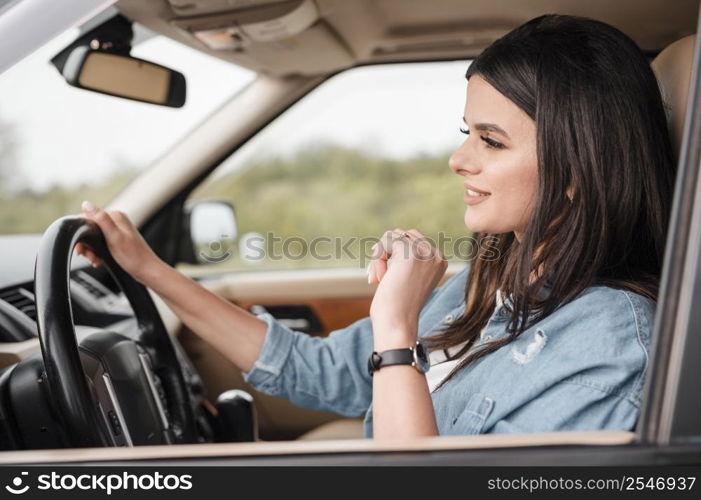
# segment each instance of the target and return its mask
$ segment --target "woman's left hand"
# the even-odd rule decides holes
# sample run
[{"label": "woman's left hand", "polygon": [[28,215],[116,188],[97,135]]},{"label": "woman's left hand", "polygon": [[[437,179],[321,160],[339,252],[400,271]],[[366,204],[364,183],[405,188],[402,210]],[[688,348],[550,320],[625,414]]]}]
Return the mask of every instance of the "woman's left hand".
[{"label": "woman's left hand", "polygon": [[[411,347],[416,341],[419,314],[430,294],[434,290],[447,268],[447,261],[425,236],[415,229],[408,230],[396,229],[384,234],[376,246],[368,271],[369,284],[379,283],[370,308],[370,315],[373,326],[375,347],[375,351]],[[388,267],[388,261],[391,257],[391,262]]]}]

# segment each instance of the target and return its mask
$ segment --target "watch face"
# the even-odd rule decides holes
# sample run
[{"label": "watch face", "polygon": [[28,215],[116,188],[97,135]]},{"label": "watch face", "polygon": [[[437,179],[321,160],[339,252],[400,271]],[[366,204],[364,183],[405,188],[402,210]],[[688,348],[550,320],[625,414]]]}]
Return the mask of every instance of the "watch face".
[{"label": "watch face", "polygon": [[426,373],[430,367],[430,362],[427,347],[422,343],[418,341],[414,349],[415,355],[415,360],[416,366],[422,373]]}]

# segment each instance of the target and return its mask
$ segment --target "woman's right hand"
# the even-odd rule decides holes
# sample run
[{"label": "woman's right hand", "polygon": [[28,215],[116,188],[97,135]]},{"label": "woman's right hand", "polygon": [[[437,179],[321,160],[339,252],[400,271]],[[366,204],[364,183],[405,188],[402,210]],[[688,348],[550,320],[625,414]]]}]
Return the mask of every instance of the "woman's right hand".
[{"label": "woman's right hand", "polygon": [[[149,246],[127,216],[122,211],[107,211],[95,206],[88,201],[84,201],[81,206],[83,217],[96,223],[100,228],[106,241],[110,254],[120,266],[142,284],[147,285],[149,270],[153,270],[162,262]],[[95,268],[102,262],[92,249],[82,243],[78,243],[74,250],[88,259]]]}]

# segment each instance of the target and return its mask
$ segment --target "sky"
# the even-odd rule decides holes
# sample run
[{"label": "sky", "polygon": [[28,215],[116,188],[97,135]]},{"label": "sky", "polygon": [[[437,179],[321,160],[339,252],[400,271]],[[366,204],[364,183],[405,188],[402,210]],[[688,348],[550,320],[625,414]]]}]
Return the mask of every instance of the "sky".
[{"label": "sky", "polygon": [[186,106],[179,109],[164,107],[107,96],[69,86],[48,60],[76,37],[77,29],[56,38],[27,58],[0,75],[0,122],[10,125],[15,133],[18,146],[15,171],[34,189],[43,189],[53,184],[72,185],[85,181],[97,181],[126,166],[145,168],[179,140],[183,135],[254,78],[254,73],[210,57],[162,37],[147,40],[132,51],[132,55],[165,65],[185,73],[188,85]]},{"label": "sky", "polygon": [[435,63],[419,63],[360,67],[335,76],[300,101],[262,131],[218,170],[220,175],[238,168],[252,157],[269,154],[284,155],[318,142],[331,142],[349,147],[372,151],[392,158],[401,159],[421,154],[438,154],[453,151],[465,137],[458,132],[463,125],[462,119],[466,95],[465,71],[469,65],[465,60]]},{"label": "sky", "polygon": [[[99,181],[124,168],[144,169],[176,143],[188,132],[255,78],[254,73],[159,36],[150,39],[135,47],[131,54],[184,72],[187,80],[187,102],[183,108],[175,109],[130,101],[69,87],[48,60],[77,36],[75,29],[56,38],[27,58],[0,75],[0,122],[10,126],[18,144],[13,171],[18,173],[18,181],[36,190],[43,190],[55,184],[66,186]],[[456,147],[463,138],[459,133],[465,98],[465,61],[443,63],[364,67],[340,74],[311,93],[264,130],[219,171],[225,171],[243,163],[252,156],[264,154],[287,155],[305,145],[321,141],[376,151],[395,158],[405,158],[420,153],[444,152]]]}]

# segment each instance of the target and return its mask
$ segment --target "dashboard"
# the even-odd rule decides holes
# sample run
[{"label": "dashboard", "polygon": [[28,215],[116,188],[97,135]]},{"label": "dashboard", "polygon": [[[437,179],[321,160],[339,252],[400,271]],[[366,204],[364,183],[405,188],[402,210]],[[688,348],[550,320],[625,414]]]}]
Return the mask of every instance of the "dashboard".
[{"label": "dashboard", "polygon": [[[34,263],[41,235],[0,236],[0,245],[3,249],[3,258],[0,264],[0,353],[7,344],[25,341],[38,337],[36,309],[34,301]],[[116,284],[106,270],[92,267],[80,255],[73,258],[70,282],[70,287],[75,325],[105,328],[120,324],[133,317],[131,308]]]},{"label": "dashboard", "polygon": [[[0,263],[0,449],[29,449],[62,447],[67,441],[63,435],[62,425],[46,388],[34,296],[34,272],[35,260],[42,235],[22,235],[18,236],[0,236],[0,244],[4,257]],[[129,302],[108,270],[103,266],[94,269],[84,257],[75,255],[72,260],[69,280],[71,307],[77,340],[81,350],[95,339],[96,332],[110,332],[135,341],[139,339],[139,325]],[[189,403],[196,416],[200,442],[212,441],[211,424],[203,409],[205,394],[203,382],[177,340],[171,335],[178,364],[187,388]],[[167,404],[157,376],[149,373],[155,401],[161,406]],[[125,410],[130,406],[144,406],[131,397],[121,402]],[[81,359],[87,376],[86,361],[81,351]],[[138,427],[131,425],[132,432]]]}]

